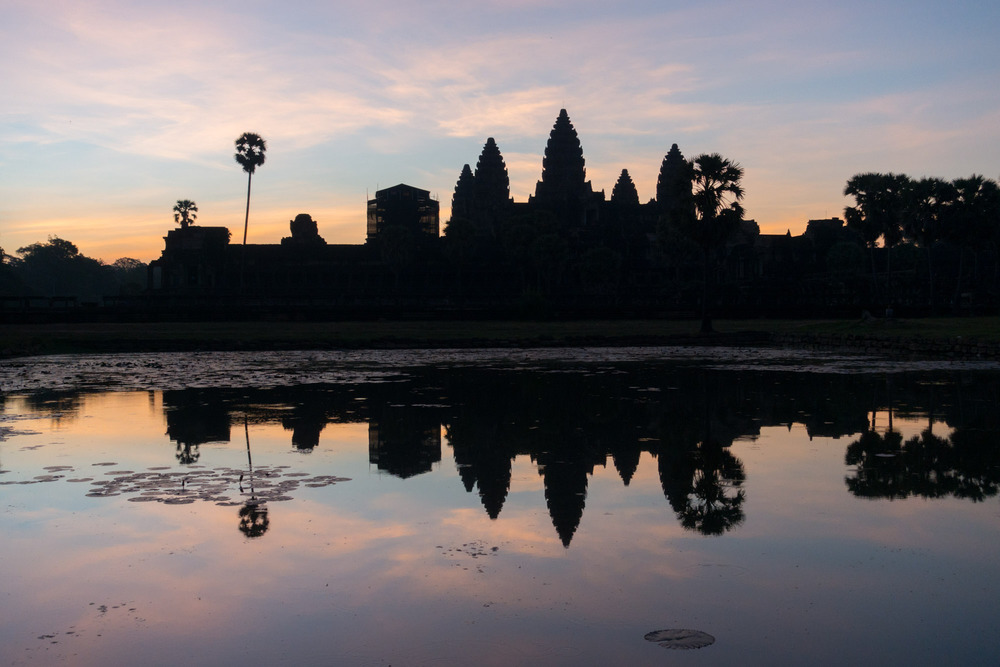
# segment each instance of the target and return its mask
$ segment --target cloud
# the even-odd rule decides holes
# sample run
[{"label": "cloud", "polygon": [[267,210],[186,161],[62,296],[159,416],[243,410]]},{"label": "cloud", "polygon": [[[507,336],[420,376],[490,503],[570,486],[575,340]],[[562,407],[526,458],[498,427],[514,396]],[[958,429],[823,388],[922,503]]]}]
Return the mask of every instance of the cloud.
[{"label": "cloud", "polygon": [[[113,0],[33,2],[12,0],[0,8],[0,21],[15,28],[0,46],[0,74],[5,82],[5,105],[0,114],[0,164],[16,183],[1,190],[5,233],[28,226],[66,235],[93,222],[87,211],[103,207],[107,219],[146,218],[135,197],[147,196],[146,207],[163,207],[179,197],[221,202],[235,196],[233,141],[242,131],[257,131],[269,141],[267,186],[260,189],[260,211],[280,211],[362,198],[362,190],[402,179],[449,199],[463,162],[474,165],[486,137],[495,136],[508,163],[513,197],[521,201],[534,191],[549,130],[560,108],[566,108],[578,131],[594,188],[609,191],[622,168],[628,168],[643,199],[652,196],[660,160],[675,141],[688,157],[717,150],[747,167],[747,211],[763,221],[813,216],[841,208],[839,191],[851,171],[879,169],[949,175],[976,171],[995,176],[998,129],[997,43],[985,28],[994,17],[986,10],[969,8],[901,13],[883,4],[858,22],[859,4],[764,2],[750,12],[734,2],[713,2],[673,9],[646,2],[564,4],[543,0],[457,6],[453,3],[345,2],[331,6],[292,2],[279,8],[219,1],[162,6]],[[107,189],[132,192],[135,196],[108,202]],[[948,18],[931,25],[923,15]]]}]

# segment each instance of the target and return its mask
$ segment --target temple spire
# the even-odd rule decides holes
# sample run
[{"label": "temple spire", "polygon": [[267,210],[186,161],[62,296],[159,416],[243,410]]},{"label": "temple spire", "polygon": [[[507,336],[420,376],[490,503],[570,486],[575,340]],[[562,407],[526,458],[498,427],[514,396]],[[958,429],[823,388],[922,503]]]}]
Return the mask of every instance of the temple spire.
[{"label": "temple spire", "polygon": [[692,171],[690,163],[686,161],[675,142],[663,159],[657,183],[656,194],[657,204],[661,212],[669,221],[673,221],[691,206],[692,196]]},{"label": "temple spire", "polygon": [[474,179],[474,213],[472,217],[480,229],[491,235],[495,235],[498,223],[508,215],[512,202],[510,195],[509,176],[505,162],[494,138],[490,137],[486,141],[477,164]]},{"label": "temple spire", "polygon": [[533,200],[539,206],[553,213],[566,224],[574,225],[585,225],[587,220],[587,209],[591,207],[594,194],[590,182],[586,181],[585,163],[581,143],[565,109],[561,109],[551,131],[544,153],[542,177],[538,182]]},{"label": "temple spire", "polygon": [[542,178],[536,187],[536,196],[540,198],[549,198],[582,197],[585,193],[585,163],[581,143],[565,109],[561,109],[552,129],[544,152]]},{"label": "temple spire", "polygon": [[465,164],[456,184],[452,200],[451,214],[452,218],[471,219],[474,210],[475,188],[475,180],[469,164]]},{"label": "temple spire", "polygon": [[638,207],[640,203],[637,190],[627,170],[623,169],[612,191],[611,201],[619,206]]}]

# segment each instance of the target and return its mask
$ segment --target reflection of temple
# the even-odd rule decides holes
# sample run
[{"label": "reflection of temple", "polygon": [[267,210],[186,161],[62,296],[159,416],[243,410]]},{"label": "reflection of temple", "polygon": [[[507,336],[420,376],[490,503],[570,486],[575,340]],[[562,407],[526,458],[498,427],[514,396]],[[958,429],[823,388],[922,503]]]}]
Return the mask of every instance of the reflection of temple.
[{"label": "reflection of temple", "polygon": [[[295,449],[315,447],[327,422],[369,423],[369,461],[390,475],[407,478],[432,470],[442,459],[442,423],[461,483],[468,493],[476,493],[486,515],[497,520],[509,499],[513,462],[519,457],[530,457],[544,482],[544,501],[559,541],[569,546],[582,521],[591,476],[597,467],[612,463],[625,486],[632,482],[642,462],[654,459],[667,510],[686,529],[714,536],[733,530],[743,522],[745,466],[731,451],[732,442],[757,436],[764,427],[803,425],[809,436],[850,437],[845,463],[856,468],[844,478],[851,493],[867,498],[949,497],[983,500],[1000,492],[1000,448],[995,446],[1000,423],[993,398],[1000,393],[994,378],[982,375],[892,384],[880,376],[708,370],[667,364],[647,363],[613,371],[535,372],[468,367],[407,369],[405,381],[353,385],[288,387],[262,390],[235,389],[166,391],[163,398],[168,434],[188,460],[197,454],[198,443],[230,440],[230,423],[279,423],[290,431]],[[919,437],[901,438],[880,415],[877,429],[869,422],[869,413],[884,414],[888,404],[899,417],[928,419],[928,428]],[[930,428],[943,421],[953,430],[936,434]],[[74,405],[72,395],[51,404]]]},{"label": "reflection of temple", "polygon": [[176,443],[178,461],[187,464],[196,462],[200,456],[199,448],[201,444],[212,442],[230,442],[230,423],[227,405],[219,400],[217,393],[207,390],[183,390],[179,391],[165,391],[163,397],[165,415],[167,426],[167,436]]},{"label": "reflection of temple", "polygon": [[564,547],[568,547],[578,527],[584,511],[589,477],[593,472],[595,465],[603,465],[605,457],[597,452],[561,447],[555,450],[540,453],[537,458],[538,470],[544,480],[546,504],[555,529]]},{"label": "reflection of temple", "polygon": [[384,412],[380,418],[372,418],[369,423],[369,462],[380,470],[401,478],[406,478],[430,471],[435,463],[441,462],[441,431],[440,422],[432,415],[425,415],[420,410],[390,409]]},{"label": "reflection of temple", "polygon": [[293,408],[292,413],[281,417],[281,423],[284,429],[292,431],[291,443],[293,448],[302,452],[310,452],[319,445],[319,438],[327,423],[327,415],[323,404],[318,402],[311,402],[297,405]]},{"label": "reflection of temple", "polygon": [[455,462],[461,480],[467,492],[471,492],[477,487],[483,505],[489,517],[495,520],[500,514],[510,486],[513,459],[515,455],[489,434],[485,433],[472,444],[466,439],[455,435],[454,426],[448,426],[448,438],[453,450]]}]

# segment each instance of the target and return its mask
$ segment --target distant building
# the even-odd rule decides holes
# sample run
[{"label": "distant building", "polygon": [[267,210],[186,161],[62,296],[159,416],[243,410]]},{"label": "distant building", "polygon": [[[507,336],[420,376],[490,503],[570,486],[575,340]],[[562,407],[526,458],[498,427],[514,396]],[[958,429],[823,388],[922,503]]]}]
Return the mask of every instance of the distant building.
[{"label": "distant building", "polygon": [[396,226],[411,230],[417,239],[422,235],[436,239],[439,235],[439,202],[431,198],[428,191],[404,184],[399,184],[392,187],[377,191],[375,198],[368,201],[367,220],[367,242],[374,241],[387,227]]}]

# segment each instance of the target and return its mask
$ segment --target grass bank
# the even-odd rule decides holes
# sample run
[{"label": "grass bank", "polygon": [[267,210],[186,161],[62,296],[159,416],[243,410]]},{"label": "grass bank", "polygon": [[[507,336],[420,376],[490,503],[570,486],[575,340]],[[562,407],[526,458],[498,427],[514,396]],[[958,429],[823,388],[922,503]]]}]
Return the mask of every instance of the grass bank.
[{"label": "grass bank", "polygon": [[902,341],[972,339],[1000,345],[1000,317],[979,318],[936,318],[905,320],[716,320],[716,335],[698,335],[699,321],[683,320],[494,321],[217,322],[105,323],[87,324],[9,324],[0,326],[0,357],[66,353],[164,351],[397,348],[574,346],[585,345],[765,344],[775,335],[816,336],[848,339],[858,336]]}]

